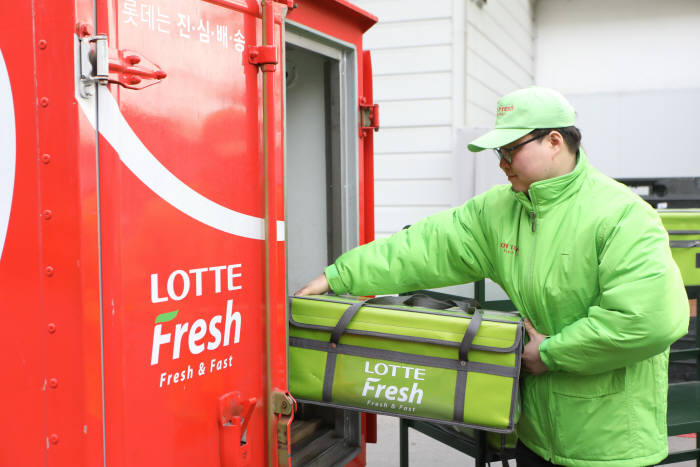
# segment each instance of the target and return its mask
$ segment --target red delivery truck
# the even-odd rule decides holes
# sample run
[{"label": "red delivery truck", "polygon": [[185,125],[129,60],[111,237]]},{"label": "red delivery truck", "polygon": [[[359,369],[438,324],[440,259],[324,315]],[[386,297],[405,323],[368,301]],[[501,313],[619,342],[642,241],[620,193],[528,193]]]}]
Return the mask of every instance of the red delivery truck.
[{"label": "red delivery truck", "polygon": [[373,239],[373,132],[378,126],[378,108],[373,104],[370,56],[362,47],[362,34],[378,20],[344,0],[26,0],[0,3],[0,290],[3,420],[0,429],[0,466],[161,466],[364,465],[364,443],[375,437],[372,418],[354,412],[297,404],[287,390],[287,297],[343,251]]}]

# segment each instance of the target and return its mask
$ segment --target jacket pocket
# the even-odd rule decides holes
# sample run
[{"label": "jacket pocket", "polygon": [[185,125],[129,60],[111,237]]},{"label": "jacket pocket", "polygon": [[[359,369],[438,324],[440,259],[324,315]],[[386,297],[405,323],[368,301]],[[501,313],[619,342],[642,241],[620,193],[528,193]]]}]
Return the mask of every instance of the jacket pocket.
[{"label": "jacket pocket", "polygon": [[626,368],[623,367],[609,372],[595,375],[580,375],[563,372],[551,373],[552,392],[558,394],[574,397],[587,398],[595,398],[624,391],[625,385]]},{"label": "jacket pocket", "polygon": [[630,414],[626,405],[625,382],[626,368],[597,375],[574,375],[562,373],[552,379],[552,419],[554,430],[554,450],[558,455],[569,459],[588,460],[607,460],[631,458],[635,457],[630,436]]}]

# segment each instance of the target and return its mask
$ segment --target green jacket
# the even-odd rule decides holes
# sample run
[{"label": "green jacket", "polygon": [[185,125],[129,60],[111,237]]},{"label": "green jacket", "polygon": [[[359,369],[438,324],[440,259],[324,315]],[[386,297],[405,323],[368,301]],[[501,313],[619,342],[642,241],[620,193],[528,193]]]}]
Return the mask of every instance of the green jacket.
[{"label": "green jacket", "polygon": [[509,185],[498,186],[458,207],[429,217],[392,236],[349,251],[325,270],[333,292],[360,295],[395,293],[471,282],[487,277],[502,286],[524,318],[529,318],[538,331],[549,336],[540,346],[541,358],[551,371],[539,376],[526,374],[522,380],[522,412],[517,431],[521,440],[537,454],[558,464],[577,466],[618,466],[649,465],[664,459],[668,452],[666,425],[668,350],[671,343],[688,332],[689,307],[681,276],[670,252],[668,236],[656,212],[629,189],[590,167],[582,150],[573,173],[531,184],[529,197],[511,190]]}]

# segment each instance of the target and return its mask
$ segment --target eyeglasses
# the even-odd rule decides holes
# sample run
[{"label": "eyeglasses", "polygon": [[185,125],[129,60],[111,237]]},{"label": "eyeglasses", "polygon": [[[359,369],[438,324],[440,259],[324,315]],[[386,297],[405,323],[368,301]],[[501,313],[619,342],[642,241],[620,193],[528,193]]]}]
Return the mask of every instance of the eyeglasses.
[{"label": "eyeglasses", "polygon": [[505,159],[508,164],[512,164],[513,159],[513,155],[516,150],[525,145],[540,138],[542,136],[538,135],[527,140],[509,148],[504,147],[494,148],[494,152],[495,151],[499,159],[499,161]]}]

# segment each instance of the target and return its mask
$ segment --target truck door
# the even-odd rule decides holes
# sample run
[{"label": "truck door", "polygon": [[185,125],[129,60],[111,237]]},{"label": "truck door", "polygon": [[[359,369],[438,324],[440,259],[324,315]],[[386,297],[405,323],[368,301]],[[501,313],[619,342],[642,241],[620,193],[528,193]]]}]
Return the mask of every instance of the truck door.
[{"label": "truck door", "polygon": [[282,77],[278,62],[283,6],[268,3],[267,45],[276,47],[265,49],[260,5],[256,1],[144,0],[97,1],[97,29],[106,37],[91,37],[83,30],[83,56],[93,61],[98,70],[108,62],[109,85],[83,85],[77,98],[85,116],[98,132],[97,154],[100,260],[100,295],[103,371],[103,414],[107,465],[266,465],[277,460],[277,451],[274,404],[287,408],[284,302],[282,182]]}]

